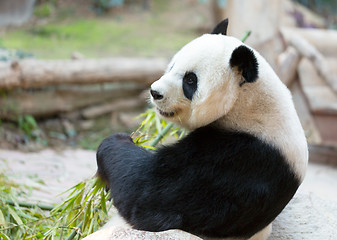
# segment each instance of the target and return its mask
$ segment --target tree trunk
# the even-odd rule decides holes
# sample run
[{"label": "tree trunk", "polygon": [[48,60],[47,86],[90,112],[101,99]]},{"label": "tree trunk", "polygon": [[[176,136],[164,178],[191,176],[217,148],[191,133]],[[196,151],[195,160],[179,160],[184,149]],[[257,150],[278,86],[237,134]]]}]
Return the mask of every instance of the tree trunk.
[{"label": "tree trunk", "polygon": [[[60,113],[68,113],[94,105],[105,103],[112,103],[122,98],[128,99],[139,95],[144,89],[144,87],[138,86],[118,86],[114,89],[105,89],[104,86],[101,86],[102,89],[97,88],[100,86],[89,86],[93,88],[91,89],[76,88],[72,86],[68,86],[68,89],[48,89],[41,91],[23,91],[10,93],[0,99],[0,119],[16,120],[18,116],[26,114],[32,115],[35,117],[46,117],[56,115]],[[138,101],[145,105],[146,100],[142,101],[139,97]]]},{"label": "tree trunk", "polygon": [[149,85],[160,77],[163,73],[167,65],[168,61],[164,59],[128,58],[114,58],[110,59],[89,59],[67,60],[44,60],[26,59],[21,61],[9,63],[0,63],[0,89],[29,88],[37,88],[50,85],[77,83],[87,84],[109,82],[124,82],[126,81],[142,83],[146,85]]}]

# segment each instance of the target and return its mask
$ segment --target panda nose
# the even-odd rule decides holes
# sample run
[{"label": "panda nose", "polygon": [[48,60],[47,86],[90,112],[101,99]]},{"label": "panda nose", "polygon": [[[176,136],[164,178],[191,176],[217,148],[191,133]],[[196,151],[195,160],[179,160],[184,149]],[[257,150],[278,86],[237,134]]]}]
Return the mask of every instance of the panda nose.
[{"label": "panda nose", "polygon": [[163,97],[163,95],[159,93],[160,92],[151,89],[150,92],[154,100],[161,100]]}]

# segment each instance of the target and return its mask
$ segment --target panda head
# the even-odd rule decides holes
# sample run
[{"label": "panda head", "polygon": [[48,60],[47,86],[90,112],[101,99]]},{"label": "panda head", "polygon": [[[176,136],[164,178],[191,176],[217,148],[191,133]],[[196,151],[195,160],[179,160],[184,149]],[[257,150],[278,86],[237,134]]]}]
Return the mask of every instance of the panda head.
[{"label": "panda head", "polygon": [[157,113],[164,119],[178,124],[189,129],[194,129],[211,123],[224,116],[230,111],[238,97],[240,91],[243,85],[252,83],[256,81],[258,77],[258,63],[253,51],[237,39],[226,35],[228,20],[226,19],[215,27],[211,34],[205,34],[189,43],[180,50],[172,59],[164,75],[158,80],[151,85],[151,101],[155,105]]}]

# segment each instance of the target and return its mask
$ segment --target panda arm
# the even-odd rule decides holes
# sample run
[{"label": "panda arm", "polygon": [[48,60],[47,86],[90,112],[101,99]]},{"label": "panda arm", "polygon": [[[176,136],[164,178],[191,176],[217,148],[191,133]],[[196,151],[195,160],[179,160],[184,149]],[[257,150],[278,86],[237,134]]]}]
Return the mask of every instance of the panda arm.
[{"label": "panda arm", "polygon": [[107,183],[108,187],[112,187],[113,184],[118,184],[118,181],[122,181],[127,180],[135,174],[135,171],[138,171],[138,167],[142,164],[145,159],[149,159],[153,154],[145,149],[137,147],[133,142],[129,135],[125,133],[117,133],[110,136],[103,140],[98,149],[96,156],[98,169],[97,174]]},{"label": "panda arm", "polygon": [[[156,154],[135,145],[127,134],[123,133],[118,133],[110,136],[101,143],[97,151],[97,156],[98,174],[106,183],[111,192],[111,196],[117,209],[122,217],[131,225],[138,229],[153,231],[159,231],[181,227],[181,219],[180,215],[166,209],[164,211],[153,202],[160,200],[159,192],[161,192],[161,186],[153,175],[153,163],[156,159]],[[162,187],[170,188],[170,186],[164,186]]]}]

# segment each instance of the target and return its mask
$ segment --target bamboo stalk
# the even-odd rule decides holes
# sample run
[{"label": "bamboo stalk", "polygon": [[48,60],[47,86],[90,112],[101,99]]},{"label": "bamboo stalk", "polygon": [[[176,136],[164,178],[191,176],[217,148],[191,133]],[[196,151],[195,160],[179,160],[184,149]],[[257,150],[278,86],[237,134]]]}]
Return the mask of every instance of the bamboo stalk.
[{"label": "bamboo stalk", "polygon": [[168,132],[171,128],[172,128],[173,124],[171,121],[170,123],[168,123],[164,129],[159,133],[150,145],[151,147],[155,147],[160,141]]},{"label": "bamboo stalk", "polygon": [[[14,202],[10,200],[5,200],[5,204],[6,203],[12,206],[17,206],[17,205],[21,207],[32,208],[38,207],[39,208],[43,210],[50,211],[54,209],[54,206],[45,204],[35,203],[19,202]],[[62,210],[61,208],[60,210]]]},{"label": "bamboo stalk", "polygon": [[[73,230],[66,240],[72,240],[77,234],[77,230]],[[76,229],[80,229],[83,224],[83,222],[79,222],[81,223],[77,225],[76,228]]]},{"label": "bamboo stalk", "polygon": [[252,31],[250,30],[248,30],[248,32],[247,30],[241,40],[243,42],[245,42],[250,35],[251,35]]}]

